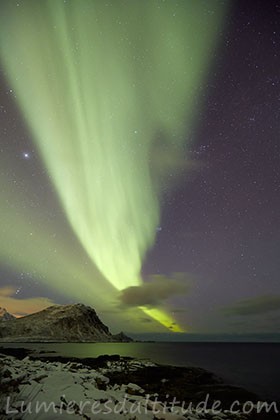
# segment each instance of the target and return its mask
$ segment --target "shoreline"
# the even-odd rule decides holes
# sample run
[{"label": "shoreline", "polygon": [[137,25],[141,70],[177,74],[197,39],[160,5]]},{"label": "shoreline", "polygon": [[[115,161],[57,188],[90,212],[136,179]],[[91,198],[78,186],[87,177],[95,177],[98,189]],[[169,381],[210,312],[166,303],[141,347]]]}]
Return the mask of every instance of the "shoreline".
[{"label": "shoreline", "polygon": [[[1,415],[8,419],[22,418],[23,412],[36,403],[53,405],[53,409],[61,411],[53,414],[63,419],[71,414],[66,412],[72,409],[71,418],[86,419],[97,418],[92,411],[93,404],[99,407],[98,419],[162,419],[184,420],[189,418],[193,420],[211,419],[215,420],[222,419],[275,419],[275,414],[256,413],[258,403],[262,401],[257,395],[244,389],[224,383],[220,378],[205,369],[193,367],[180,367],[156,364],[150,361],[115,355],[105,355],[94,358],[63,357],[54,352],[50,355],[44,352],[34,355],[31,350],[23,348],[0,348],[0,359]],[[38,418],[33,413],[26,412],[23,419],[52,419],[47,413],[40,413]],[[251,408],[247,414],[242,411],[245,403],[247,412]],[[7,406],[11,410],[15,413],[7,413]],[[232,404],[236,401],[235,407],[233,411]],[[118,407],[119,413],[113,411]],[[243,412],[236,413],[237,408]],[[121,411],[120,404],[125,407]],[[76,403],[71,407],[71,401]],[[191,408],[186,412],[186,406]],[[133,408],[135,412],[129,412]]]}]

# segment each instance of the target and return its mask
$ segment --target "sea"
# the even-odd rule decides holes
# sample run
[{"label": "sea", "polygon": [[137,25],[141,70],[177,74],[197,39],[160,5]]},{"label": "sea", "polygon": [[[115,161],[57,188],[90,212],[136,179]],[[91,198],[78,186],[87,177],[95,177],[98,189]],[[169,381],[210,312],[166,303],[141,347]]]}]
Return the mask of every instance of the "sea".
[{"label": "sea", "polygon": [[186,342],[134,342],[132,343],[18,343],[10,343],[0,344],[3,347],[22,347],[30,349],[36,353],[44,351],[51,356],[55,351],[59,356],[84,358],[118,354],[122,356],[129,356],[135,358],[148,359],[157,363],[178,366],[196,366],[209,370],[224,379],[227,383],[243,387],[258,394],[263,400],[280,402],[280,343],[230,343],[226,342],[220,343],[198,342],[194,343]]}]

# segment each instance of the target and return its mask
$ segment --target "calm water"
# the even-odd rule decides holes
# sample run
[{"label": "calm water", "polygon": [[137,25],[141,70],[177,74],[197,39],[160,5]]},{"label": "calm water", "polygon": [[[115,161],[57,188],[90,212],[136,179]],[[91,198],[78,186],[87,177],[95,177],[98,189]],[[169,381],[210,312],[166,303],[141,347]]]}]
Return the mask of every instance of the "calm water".
[{"label": "calm water", "polygon": [[34,349],[36,351],[55,351],[60,355],[70,357],[96,357],[103,354],[119,354],[123,356],[130,356],[138,358],[146,358],[159,363],[181,366],[198,366],[209,370],[217,374],[231,384],[239,385],[258,393],[263,398],[280,401],[280,344],[261,343],[157,343],[73,343],[19,344],[5,344],[5,347],[22,347]]}]

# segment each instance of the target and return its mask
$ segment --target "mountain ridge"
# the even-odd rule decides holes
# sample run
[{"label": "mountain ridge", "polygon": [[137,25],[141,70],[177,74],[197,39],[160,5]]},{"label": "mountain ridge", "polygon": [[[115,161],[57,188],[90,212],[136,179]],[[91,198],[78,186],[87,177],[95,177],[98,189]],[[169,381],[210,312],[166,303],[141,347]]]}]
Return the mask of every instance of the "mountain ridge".
[{"label": "mountain ridge", "polygon": [[104,323],[100,319],[94,309],[81,303],[62,305],[53,305],[35,313],[30,314],[20,318],[5,319],[5,321],[0,321],[0,342],[125,342],[134,341],[122,333],[113,335]]}]

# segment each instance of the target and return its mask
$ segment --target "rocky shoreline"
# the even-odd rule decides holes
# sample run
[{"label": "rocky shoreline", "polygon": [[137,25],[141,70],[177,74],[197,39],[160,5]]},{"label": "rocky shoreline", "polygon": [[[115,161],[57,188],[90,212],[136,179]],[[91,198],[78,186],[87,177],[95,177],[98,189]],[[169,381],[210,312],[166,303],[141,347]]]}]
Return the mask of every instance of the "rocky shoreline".
[{"label": "rocky shoreline", "polygon": [[187,368],[159,365],[147,360],[138,360],[117,355],[83,359],[61,357],[55,354],[51,355],[42,354],[36,355],[25,349],[0,349],[0,418],[7,419],[49,420],[54,419],[93,419],[162,420],[190,420],[271,419],[278,418],[275,409],[266,415],[265,409],[260,410],[262,402],[256,395],[241,388],[226,384],[212,373],[200,368]]}]

